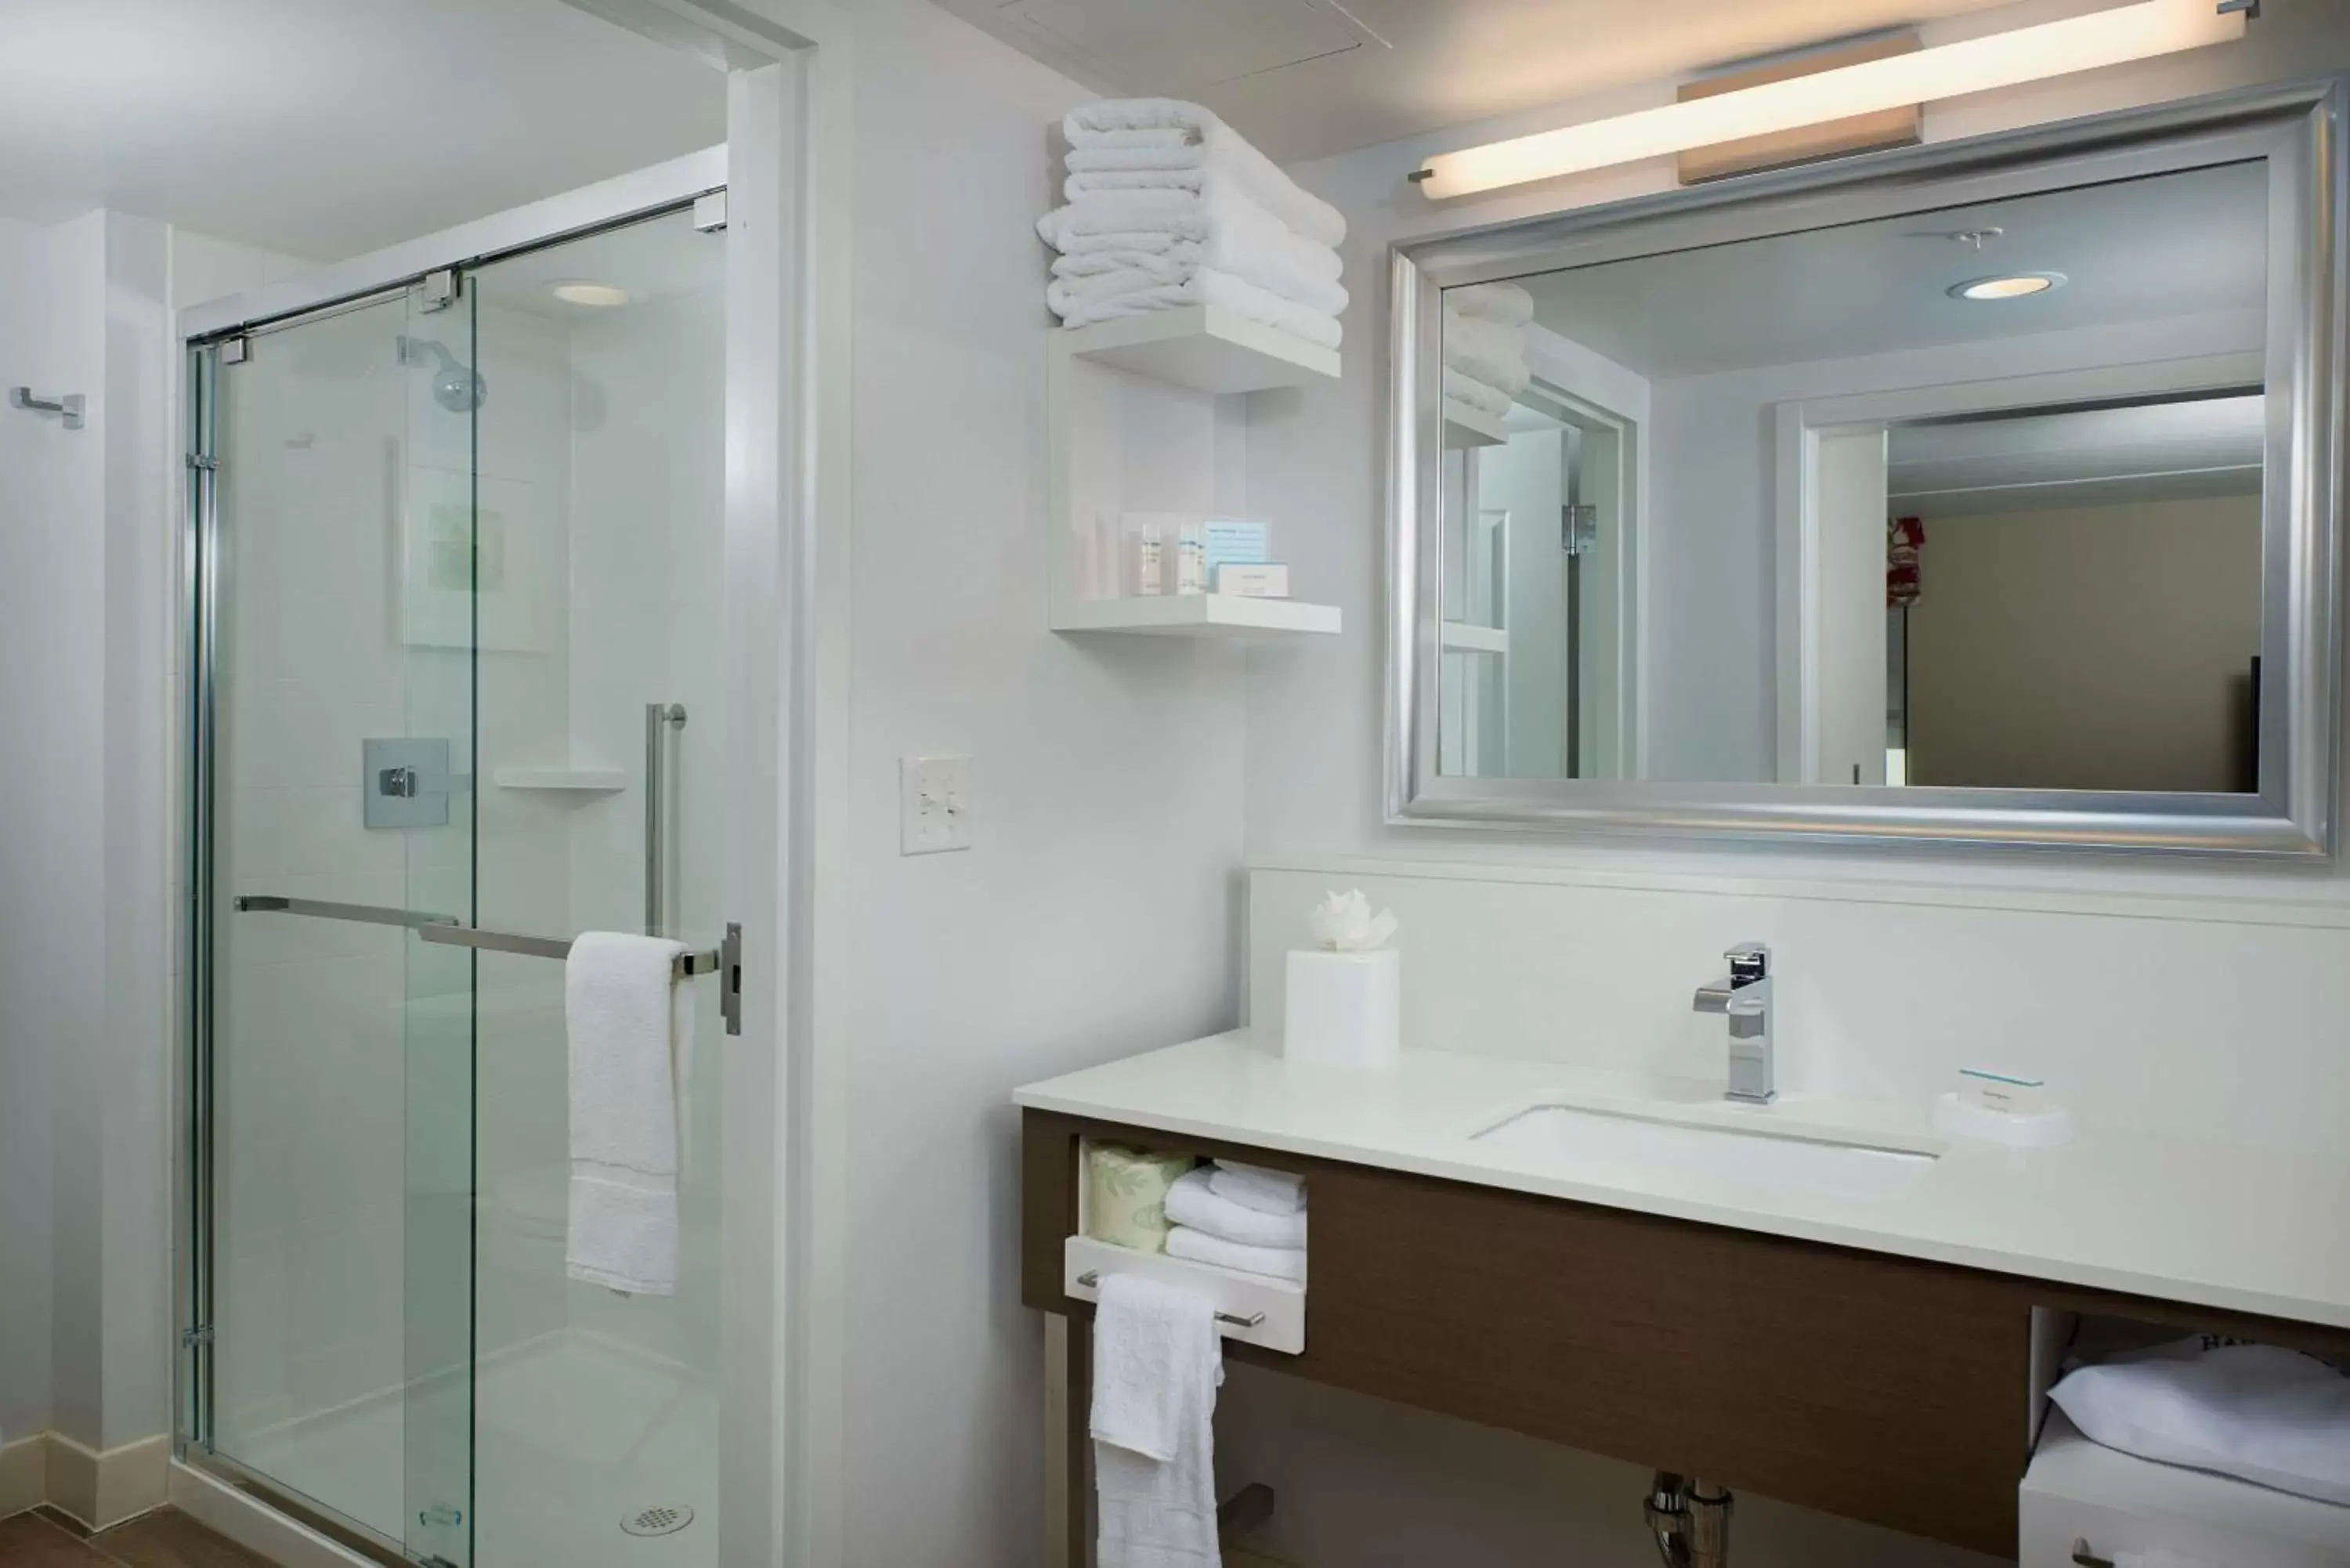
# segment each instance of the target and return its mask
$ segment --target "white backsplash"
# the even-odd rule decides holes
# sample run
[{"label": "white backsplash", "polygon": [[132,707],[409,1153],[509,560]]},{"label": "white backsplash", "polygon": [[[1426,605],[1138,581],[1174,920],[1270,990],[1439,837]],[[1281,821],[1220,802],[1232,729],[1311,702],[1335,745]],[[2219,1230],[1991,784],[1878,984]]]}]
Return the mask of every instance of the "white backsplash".
[{"label": "white backsplash", "polygon": [[2350,1007],[2350,911],[2334,905],[1851,883],[1299,857],[1257,860],[1250,877],[1250,1015],[1279,1020],[1284,950],[1306,943],[1305,913],[1327,889],[1357,887],[1400,917],[1405,1048],[1463,1051],[1681,1075],[1719,1076],[1725,1068],[1721,1022],[1691,1012],[1691,991],[1721,973],[1725,948],[1755,940],[1773,949],[1781,1091],[1925,1106],[1962,1064],[2004,1066],[2045,1077],[2053,1094],[2095,1123],[2317,1153],[2339,1149],[2341,1106],[2350,1102],[2350,1060],[2339,1044]]}]

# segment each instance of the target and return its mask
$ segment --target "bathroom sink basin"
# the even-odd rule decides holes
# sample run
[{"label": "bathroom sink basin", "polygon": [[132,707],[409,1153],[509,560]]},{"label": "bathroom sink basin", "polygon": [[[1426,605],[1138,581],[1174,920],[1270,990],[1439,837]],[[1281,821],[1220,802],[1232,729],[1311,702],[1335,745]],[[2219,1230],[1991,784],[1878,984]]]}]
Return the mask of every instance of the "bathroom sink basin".
[{"label": "bathroom sink basin", "polygon": [[1903,1196],[1932,1168],[1938,1156],[1925,1151],[1776,1132],[1656,1119],[1629,1113],[1540,1104],[1474,1136],[1479,1150],[1513,1165],[1603,1183],[1658,1183],[1683,1189],[1695,1181],[1731,1196],[1758,1189],[1822,1195],[1866,1201],[1888,1201]]}]

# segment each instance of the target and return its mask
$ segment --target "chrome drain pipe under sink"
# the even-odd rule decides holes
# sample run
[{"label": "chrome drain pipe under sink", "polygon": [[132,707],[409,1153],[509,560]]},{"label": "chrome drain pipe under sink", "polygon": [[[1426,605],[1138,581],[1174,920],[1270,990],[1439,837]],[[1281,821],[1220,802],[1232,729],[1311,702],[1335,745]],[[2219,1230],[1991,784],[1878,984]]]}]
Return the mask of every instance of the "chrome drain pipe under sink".
[{"label": "chrome drain pipe under sink", "polygon": [[1676,1472],[1656,1471],[1643,1511],[1666,1568],[1726,1568],[1729,1561],[1729,1527],[1733,1498],[1727,1488],[1700,1479],[1686,1479]]}]

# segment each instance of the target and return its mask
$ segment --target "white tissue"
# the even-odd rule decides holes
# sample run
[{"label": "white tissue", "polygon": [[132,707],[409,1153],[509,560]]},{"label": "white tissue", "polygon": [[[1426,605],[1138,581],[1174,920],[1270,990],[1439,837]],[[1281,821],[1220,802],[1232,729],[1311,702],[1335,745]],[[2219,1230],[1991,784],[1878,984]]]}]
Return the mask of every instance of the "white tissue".
[{"label": "white tissue", "polygon": [[1342,894],[1332,892],[1309,915],[1310,929],[1319,948],[1334,951],[1367,951],[1379,948],[1394,934],[1399,922],[1391,910],[1380,910],[1375,917],[1362,890],[1357,889]]}]

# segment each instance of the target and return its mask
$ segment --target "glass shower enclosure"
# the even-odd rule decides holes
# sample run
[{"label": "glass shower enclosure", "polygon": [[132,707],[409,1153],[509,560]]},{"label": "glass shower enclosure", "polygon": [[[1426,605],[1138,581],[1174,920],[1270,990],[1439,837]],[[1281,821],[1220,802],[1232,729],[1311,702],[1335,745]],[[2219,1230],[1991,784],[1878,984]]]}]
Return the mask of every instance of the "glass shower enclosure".
[{"label": "glass shower enclosure", "polygon": [[[189,1294],[182,1433],[189,1454],[379,1558],[464,1567],[716,1563],[718,1264],[722,909],[724,243],[681,206],[189,346],[193,587]],[[647,930],[682,941],[703,1083],[680,1060],[681,1273],[673,1295],[624,1295],[567,1277],[567,1115],[563,951],[574,934]]]}]

